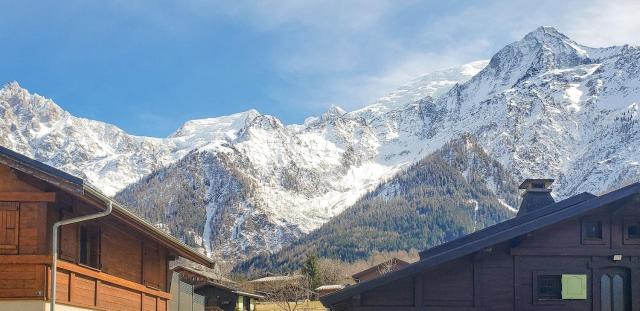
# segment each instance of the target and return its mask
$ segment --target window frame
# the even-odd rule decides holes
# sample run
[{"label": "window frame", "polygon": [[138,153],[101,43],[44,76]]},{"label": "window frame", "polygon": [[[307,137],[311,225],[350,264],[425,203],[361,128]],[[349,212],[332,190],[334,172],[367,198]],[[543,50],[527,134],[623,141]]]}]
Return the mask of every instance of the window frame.
[{"label": "window frame", "polygon": [[[586,217],[581,219],[580,225],[581,239],[581,243],[584,245],[606,245],[609,238],[609,223],[607,218],[603,217]],[[588,237],[586,227],[587,229],[587,224],[595,222],[600,222],[601,237],[599,238]]]},{"label": "window frame", "polygon": [[[532,281],[532,299],[533,305],[565,305],[569,304],[573,305],[590,304],[592,300],[591,276],[591,272],[586,270],[573,270],[570,269],[566,270],[536,270],[532,271],[533,280]],[[578,300],[570,299],[562,299],[562,275],[571,275],[569,274],[586,275],[587,277],[587,298]],[[549,299],[539,298],[538,293],[538,276],[543,276],[546,275],[559,276],[560,288],[560,298],[556,299]]]},{"label": "window frame", "polygon": [[[539,271],[533,274],[533,280],[533,286],[532,286],[534,302],[538,304],[550,304],[563,303],[564,301],[562,298],[562,273],[558,271]],[[551,276],[558,277],[559,289],[560,290],[559,294],[559,298],[541,298],[539,290],[539,278],[543,276]]]},{"label": "window frame", "polygon": [[[101,254],[101,249],[102,245],[101,241],[102,237],[102,229],[99,224],[89,223],[80,223],[77,227],[77,253],[75,262],[79,265],[85,267],[95,270],[100,271],[102,267]],[[91,232],[96,235],[96,265],[92,266],[90,263],[86,263],[82,262],[82,247],[83,249],[82,240],[82,232],[83,228],[87,230],[87,232]]]},{"label": "window frame", "polygon": [[630,225],[633,224],[638,225],[638,226],[640,230],[640,217],[636,216],[625,216],[623,222],[623,244],[628,245],[640,245],[640,234],[638,238],[633,238],[629,237],[629,235],[628,230]]}]

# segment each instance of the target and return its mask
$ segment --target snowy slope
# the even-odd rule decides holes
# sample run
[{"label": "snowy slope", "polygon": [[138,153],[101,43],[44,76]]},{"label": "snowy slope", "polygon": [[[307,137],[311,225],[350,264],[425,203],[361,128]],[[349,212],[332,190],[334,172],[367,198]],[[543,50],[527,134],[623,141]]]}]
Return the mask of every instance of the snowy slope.
[{"label": "snowy slope", "polygon": [[86,178],[109,194],[122,190],[118,197],[152,220],[169,226],[173,233],[202,247],[213,255],[228,258],[265,251],[271,252],[321,225],[351,205],[382,181],[465,133],[477,137],[479,144],[518,179],[541,176],[558,179],[555,194],[562,198],[581,191],[602,192],[636,180],[640,177],[638,106],[640,99],[640,48],[633,47],[590,48],[574,42],[553,28],[541,27],[497,52],[489,62],[480,61],[418,78],[367,107],[349,113],[336,107],[299,125],[284,125],[276,118],[253,110],[226,117],[189,121],[168,138],[133,137],[112,125],[73,117],[45,98],[30,94],[13,82],[0,90],[1,144]]}]

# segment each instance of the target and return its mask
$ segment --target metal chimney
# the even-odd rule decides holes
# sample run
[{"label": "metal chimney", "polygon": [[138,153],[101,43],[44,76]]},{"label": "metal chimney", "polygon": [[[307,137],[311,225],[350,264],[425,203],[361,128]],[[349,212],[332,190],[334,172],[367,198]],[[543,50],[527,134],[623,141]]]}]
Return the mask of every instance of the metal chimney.
[{"label": "metal chimney", "polygon": [[518,188],[524,190],[522,194],[522,200],[517,215],[520,216],[549,205],[555,203],[555,201],[551,195],[552,190],[550,187],[554,181],[553,179],[526,179]]}]

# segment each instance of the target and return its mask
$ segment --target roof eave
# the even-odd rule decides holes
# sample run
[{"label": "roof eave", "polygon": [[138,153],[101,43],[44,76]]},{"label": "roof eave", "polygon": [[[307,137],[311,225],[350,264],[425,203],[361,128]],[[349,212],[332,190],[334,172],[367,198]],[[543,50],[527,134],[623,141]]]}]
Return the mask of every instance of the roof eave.
[{"label": "roof eave", "polygon": [[194,250],[174,237],[168,234],[147,222],[98,190],[86,184],[83,187],[85,194],[89,193],[99,199],[99,201],[107,204],[107,202],[111,201],[115,213],[131,221],[145,231],[149,232],[156,238],[162,242],[168,247],[175,250],[179,255],[200,264],[213,268],[215,264],[214,261],[202,254]]},{"label": "roof eave", "polygon": [[444,250],[431,256],[396,271],[374,279],[366,281],[344,289],[321,297],[322,304],[329,305],[337,303],[364,291],[385,284],[394,280],[413,275],[427,268],[432,268],[441,264],[470,254],[474,252],[493,245],[498,244],[539,228],[560,222],[568,218],[579,215],[592,209],[607,205],[625,198],[640,194],[640,183],[636,183],[608,193],[596,198],[578,203],[569,207],[542,215],[527,222],[482,238],[477,240],[473,240],[449,250]]}]

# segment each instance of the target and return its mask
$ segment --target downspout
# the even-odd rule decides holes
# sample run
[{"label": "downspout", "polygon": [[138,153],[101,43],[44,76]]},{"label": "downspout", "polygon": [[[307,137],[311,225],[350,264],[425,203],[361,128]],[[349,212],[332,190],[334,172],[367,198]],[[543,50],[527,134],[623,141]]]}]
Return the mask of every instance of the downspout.
[{"label": "downspout", "polygon": [[57,268],[58,246],[58,229],[62,226],[74,223],[78,223],[81,222],[106,216],[110,214],[112,210],[112,201],[108,199],[108,204],[107,209],[101,212],[63,220],[57,222],[53,224],[52,245],[52,254],[51,279],[51,288],[50,311],[55,311],[56,303],[56,292],[57,286],[56,282],[57,276]]}]

